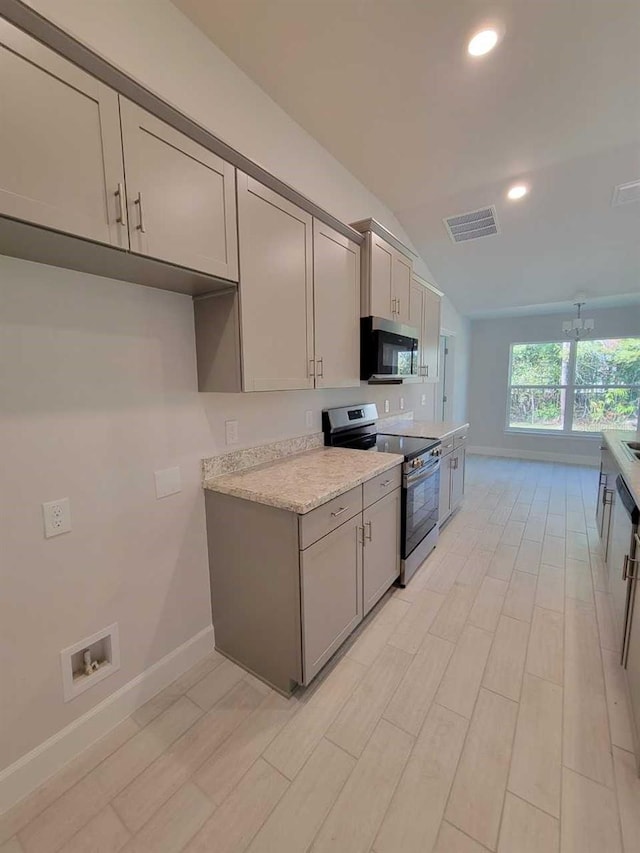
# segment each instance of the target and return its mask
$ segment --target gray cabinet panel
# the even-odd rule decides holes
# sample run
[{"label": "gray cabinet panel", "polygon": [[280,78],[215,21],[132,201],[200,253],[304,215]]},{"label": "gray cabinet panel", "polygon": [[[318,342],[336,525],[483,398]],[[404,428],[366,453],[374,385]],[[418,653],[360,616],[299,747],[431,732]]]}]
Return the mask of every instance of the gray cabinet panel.
[{"label": "gray cabinet panel", "polygon": [[120,98],[122,132],[127,181],[129,232],[132,251],[231,280],[238,281],[237,233],[235,203],[234,168],[214,154],[127,100]]},{"label": "gray cabinet panel", "polygon": [[244,391],[291,390],[313,388],[315,371],[313,329],[313,313],[312,216],[239,171],[238,176],[238,208],[241,281],[240,290],[241,335],[243,358],[243,387]]},{"label": "gray cabinet panel", "polygon": [[397,489],[369,507],[363,513],[364,527],[363,598],[364,602],[364,616],[368,613],[384,593],[399,576],[400,572],[400,525],[401,491]]},{"label": "gray cabinet panel", "polygon": [[461,503],[464,492],[465,463],[466,459],[466,452],[464,448],[460,448],[453,453],[451,457],[451,483],[450,500],[451,510],[454,510]]},{"label": "gray cabinet panel", "polygon": [[[0,214],[121,248],[128,248],[127,228],[118,220],[124,193],[124,179],[117,94],[113,91],[7,23],[0,20],[0,210]],[[115,195],[120,187],[123,195]]]},{"label": "gray cabinet panel", "polygon": [[362,575],[361,562],[362,556],[360,516],[358,515],[300,553],[303,654],[303,681],[307,685],[362,619]]},{"label": "gray cabinet panel", "polygon": [[317,388],[360,387],[360,246],[318,220],[314,221],[313,261],[314,265],[314,319],[315,341],[315,384]]}]

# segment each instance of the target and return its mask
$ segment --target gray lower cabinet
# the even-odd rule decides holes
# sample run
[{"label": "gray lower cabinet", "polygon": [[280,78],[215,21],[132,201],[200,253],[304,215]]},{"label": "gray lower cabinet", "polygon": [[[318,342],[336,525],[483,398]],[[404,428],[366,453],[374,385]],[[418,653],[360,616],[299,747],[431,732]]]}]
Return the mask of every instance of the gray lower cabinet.
[{"label": "gray lower cabinet", "polygon": [[361,520],[360,514],[300,552],[301,596],[304,682],[308,683],[319,671],[363,618]]},{"label": "gray lower cabinet", "polygon": [[298,684],[309,683],[400,574],[400,466],[351,490],[304,515],[211,491],[205,491],[213,621],[217,649],[284,693],[290,694]]},{"label": "gray lower cabinet", "polygon": [[611,529],[612,507],[616,497],[616,491],[615,482],[618,471],[615,461],[610,451],[603,445],[601,449],[601,460],[598,493],[596,509],[596,521],[602,545],[605,562],[608,562],[609,542]]},{"label": "gray lower cabinet", "polygon": [[467,433],[460,433],[452,436],[443,441],[442,450],[440,476],[439,509],[439,522],[441,526],[459,506],[464,496]]},{"label": "gray lower cabinet", "polygon": [[363,516],[364,528],[364,545],[363,582],[364,616],[368,613],[394,581],[400,576],[400,518],[401,490],[397,489],[364,510]]}]

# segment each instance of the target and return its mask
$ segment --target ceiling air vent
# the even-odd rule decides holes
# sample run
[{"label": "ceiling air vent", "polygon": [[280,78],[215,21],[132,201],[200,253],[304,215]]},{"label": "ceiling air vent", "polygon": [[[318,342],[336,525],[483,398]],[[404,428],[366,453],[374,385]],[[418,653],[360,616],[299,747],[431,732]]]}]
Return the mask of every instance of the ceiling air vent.
[{"label": "ceiling air vent", "polygon": [[458,243],[494,235],[499,233],[496,211],[494,205],[460,215],[449,217],[443,220],[450,237],[454,243]]},{"label": "ceiling air vent", "polygon": [[612,206],[618,206],[637,201],[640,201],[640,180],[616,186],[614,192],[612,202]]}]

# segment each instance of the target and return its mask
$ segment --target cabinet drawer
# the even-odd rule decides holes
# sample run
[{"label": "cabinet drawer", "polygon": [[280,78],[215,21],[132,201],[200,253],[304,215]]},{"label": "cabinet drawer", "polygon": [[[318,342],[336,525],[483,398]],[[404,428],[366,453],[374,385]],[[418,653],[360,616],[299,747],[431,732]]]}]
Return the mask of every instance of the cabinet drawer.
[{"label": "cabinet drawer", "polygon": [[441,456],[443,457],[448,454],[452,452],[454,448],[454,436],[448,436],[442,440],[441,451]]},{"label": "cabinet drawer", "polygon": [[377,476],[363,484],[363,505],[365,509],[378,500],[401,486],[401,464],[397,466]]},{"label": "cabinet drawer", "polygon": [[362,486],[358,486],[304,515],[299,517],[299,528],[300,548],[305,549],[322,537],[334,530],[343,523],[362,511]]},{"label": "cabinet drawer", "polygon": [[465,432],[463,433],[455,434],[453,438],[454,442],[454,448],[456,449],[462,446],[466,446],[467,437],[467,433]]}]

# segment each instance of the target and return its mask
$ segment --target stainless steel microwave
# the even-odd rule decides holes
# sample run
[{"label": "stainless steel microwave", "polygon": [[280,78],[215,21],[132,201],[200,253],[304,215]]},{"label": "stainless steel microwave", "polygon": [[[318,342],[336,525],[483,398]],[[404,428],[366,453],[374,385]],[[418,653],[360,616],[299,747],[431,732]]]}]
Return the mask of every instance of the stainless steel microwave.
[{"label": "stainless steel microwave", "polygon": [[371,382],[401,382],[406,379],[418,376],[418,351],[419,347],[418,332],[416,328],[377,317],[366,317],[361,319],[361,379]]}]

